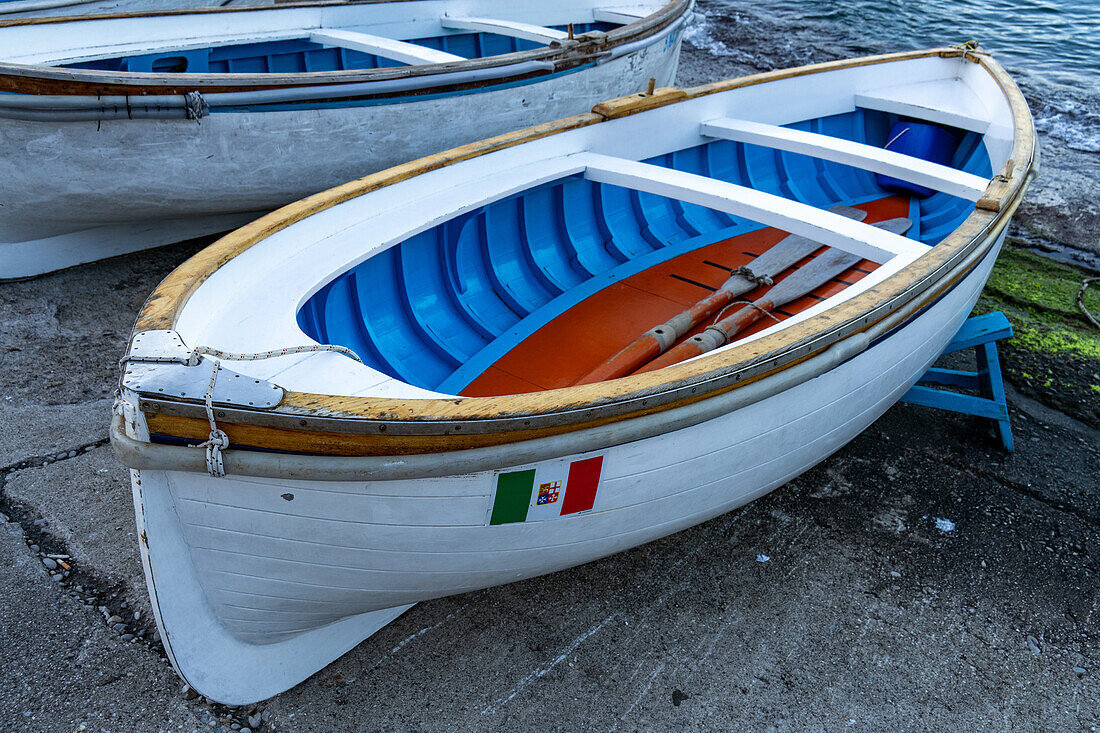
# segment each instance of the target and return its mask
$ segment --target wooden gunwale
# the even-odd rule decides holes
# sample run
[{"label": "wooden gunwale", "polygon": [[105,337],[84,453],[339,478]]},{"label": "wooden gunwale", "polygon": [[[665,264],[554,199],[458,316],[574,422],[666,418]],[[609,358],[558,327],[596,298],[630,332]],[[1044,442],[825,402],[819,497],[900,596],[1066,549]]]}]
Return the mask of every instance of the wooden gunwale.
[{"label": "wooden gunwale", "polygon": [[[949,237],[901,271],[838,307],[771,335],[714,356],[653,372],[595,384],[521,395],[441,399],[398,399],[338,396],[290,392],[273,412],[235,413],[250,422],[239,443],[272,448],[283,442],[273,430],[294,430],[294,444],[299,451],[374,450],[397,454],[471,445],[482,446],[582,429],[611,420],[621,420],[683,405],[734,389],[786,368],[871,325],[911,303],[925,301],[950,284],[952,270],[1004,226],[1019,203],[1036,159],[1033,124],[1022,94],[1000,66],[986,55],[954,49],[934,49],[827,63],[745,77],[686,90],[687,99],[794,76],[914,58],[964,56],[981,66],[996,79],[1012,109],[1015,135],[1009,162],[1016,172],[1007,180],[993,179],[984,196],[998,203],[998,212],[977,208]],[[431,156],[360,179],[284,207],[219,240],[171,273],[151,295],[139,315],[134,331],[172,328],[189,296],[218,268],[265,237],[309,215],[368,192],[447,165],[535,139],[600,122],[606,116],[587,114],[519,131]],[[188,418],[147,414],[149,420],[170,434],[192,437]],[[178,400],[172,411],[199,413],[197,407]],[[338,429],[314,434],[317,418]],[[390,427],[384,437],[378,434],[382,423]],[[605,111],[614,108],[614,102],[601,105]],[[663,102],[674,103],[676,94]]]},{"label": "wooden gunwale", "polygon": [[[558,45],[464,61],[377,69],[307,72],[283,74],[206,73],[202,74],[169,74],[142,72],[122,72],[56,67],[40,64],[0,63],[0,91],[35,95],[149,95],[182,94],[193,91],[216,93],[358,83],[437,75],[460,70],[474,70],[504,67],[528,61],[555,62],[555,72],[586,63],[620,46],[658,33],[679,19],[691,6],[692,0],[671,0],[659,10],[637,22],[614,29],[599,39],[567,41]],[[162,13],[111,14],[79,17],[79,20],[124,18],[187,14],[195,11],[171,11]],[[26,19],[22,21],[0,21],[0,28],[49,22],[74,22],[72,17]],[[210,13],[273,10],[272,6],[255,6],[244,8],[205,8],[198,12]],[[341,6],[346,3],[320,2],[281,5],[277,8]],[[433,87],[432,93],[447,91],[450,87]],[[363,4],[379,4],[387,0],[374,0]]]}]

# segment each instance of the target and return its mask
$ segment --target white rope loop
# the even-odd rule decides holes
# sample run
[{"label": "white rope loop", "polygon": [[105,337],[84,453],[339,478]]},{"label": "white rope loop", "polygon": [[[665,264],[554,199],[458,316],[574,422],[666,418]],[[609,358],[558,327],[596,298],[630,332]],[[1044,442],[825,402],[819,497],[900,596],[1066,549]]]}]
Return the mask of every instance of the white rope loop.
[{"label": "white rope loop", "polygon": [[745,300],[738,300],[731,302],[722,309],[714,320],[715,325],[723,319],[727,311],[733,307],[739,305],[749,306],[758,310],[764,315],[768,316],[778,324],[782,321],[771,312],[751,301]]},{"label": "white rope loop", "polygon": [[213,360],[213,367],[204,396],[204,404],[210,431],[207,440],[188,447],[205,448],[207,470],[211,476],[218,478],[225,477],[224,459],[222,453],[230,444],[227,434],[217,427],[213,407],[213,395],[222,360],[231,361],[256,361],[303,353],[328,352],[341,354],[362,363],[361,358],[349,348],[337,345],[306,345],[253,353],[234,353],[203,346],[195,347],[186,357],[126,356],[119,361],[121,369],[129,362],[148,363],[177,363],[189,367],[199,365],[206,355]]}]

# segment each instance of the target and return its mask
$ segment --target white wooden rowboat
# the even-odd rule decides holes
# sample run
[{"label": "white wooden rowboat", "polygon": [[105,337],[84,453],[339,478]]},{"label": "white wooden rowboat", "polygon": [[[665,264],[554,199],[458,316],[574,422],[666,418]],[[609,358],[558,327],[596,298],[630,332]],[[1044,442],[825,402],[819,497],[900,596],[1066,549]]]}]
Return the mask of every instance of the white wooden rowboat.
[{"label": "white wooden rowboat", "polygon": [[16,18],[49,17],[128,12],[143,12],[189,8],[266,5],[271,4],[273,0],[209,0],[0,0],[0,22]]},{"label": "white wooden rowboat", "polygon": [[230,229],[284,204],[345,181],[460,144],[585,111],[600,100],[642,90],[652,77],[658,85],[672,81],[692,0],[578,0],[501,3],[494,0],[409,0],[365,3],[325,3],[76,18],[30,19],[0,24],[0,142],[0,197],[5,207],[0,223],[0,280],[25,277],[101,258]]},{"label": "white wooden rowboat", "polygon": [[[736,508],[786,482],[844,445],[892,405],[930,365],[972,309],[1038,161],[1034,128],[1020,91],[989,55],[957,49],[934,49],[773,72],[686,90],[666,88],[597,105],[593,112],[462,147],[379,173],[289,205],[223,238],[177,269],[155,291],[138,316],[111,437],[131,475],[146,574],[161,635],[177,671],[199,692],[227,703],[248,703],[288,688],[365,639],[417,601],[537,576],[639,545]],[[757,305],[712,312],[678,337],[681,346],[714,334],[715,324],[768,310],[717,349],[680,363],[603,381],[588,378],[636,337],[720,292]],[[948,141],[938,153],[919,139]],[[249,361],[235,357],[290,348]]]}]

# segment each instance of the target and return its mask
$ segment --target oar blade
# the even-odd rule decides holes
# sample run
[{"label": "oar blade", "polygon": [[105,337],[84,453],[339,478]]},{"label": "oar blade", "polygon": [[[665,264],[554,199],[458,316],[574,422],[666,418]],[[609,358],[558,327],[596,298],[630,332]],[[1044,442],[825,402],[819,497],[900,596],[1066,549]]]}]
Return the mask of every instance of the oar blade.
[{"label": "oar blade", "polygon": [[[859,262],[863,257],[835,248],[829,248],[802,267],[782,280],[766,294],[767,299],[778,307],[806,295]],[[897,218],[875,223],[873,226],[902,236],[911,226],[911,221],[906,218]]]},{"label": "oar blade", "polygon": [[[754,274],[774,277],[823,246],[822,243],[797,235],[789,235],[753,260],[748,266]],[[867,216],[867,212],[853,207],[838,205],[830,208],[829,212],[857,221],[863,221]],[[750,289],[756,287],[756,283],[750,283]]]}]

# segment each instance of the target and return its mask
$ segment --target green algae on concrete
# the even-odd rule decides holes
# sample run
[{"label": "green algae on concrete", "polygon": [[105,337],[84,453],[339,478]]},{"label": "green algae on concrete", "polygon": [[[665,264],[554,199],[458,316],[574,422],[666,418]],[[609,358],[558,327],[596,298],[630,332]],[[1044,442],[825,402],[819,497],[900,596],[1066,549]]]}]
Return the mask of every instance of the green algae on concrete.
[{"label": "green algae on concrete", "polygon": [[[1100,426],[1100,330],[1091,325],[1077,307],[1076,299],[1082,282],[1090,275],[1078,269],[1013,246],[1011,240],[1000,255],[975,310],[977,314],[1000,310],[1007,315],[1014,329],[1014,336],[1003,345],[1003,372],[1020,391],[1076,417],[1095,427]],[[1084,304],[1093,314],[1100,314],[1100,292],[1093,288],[1085,292]]]}]

